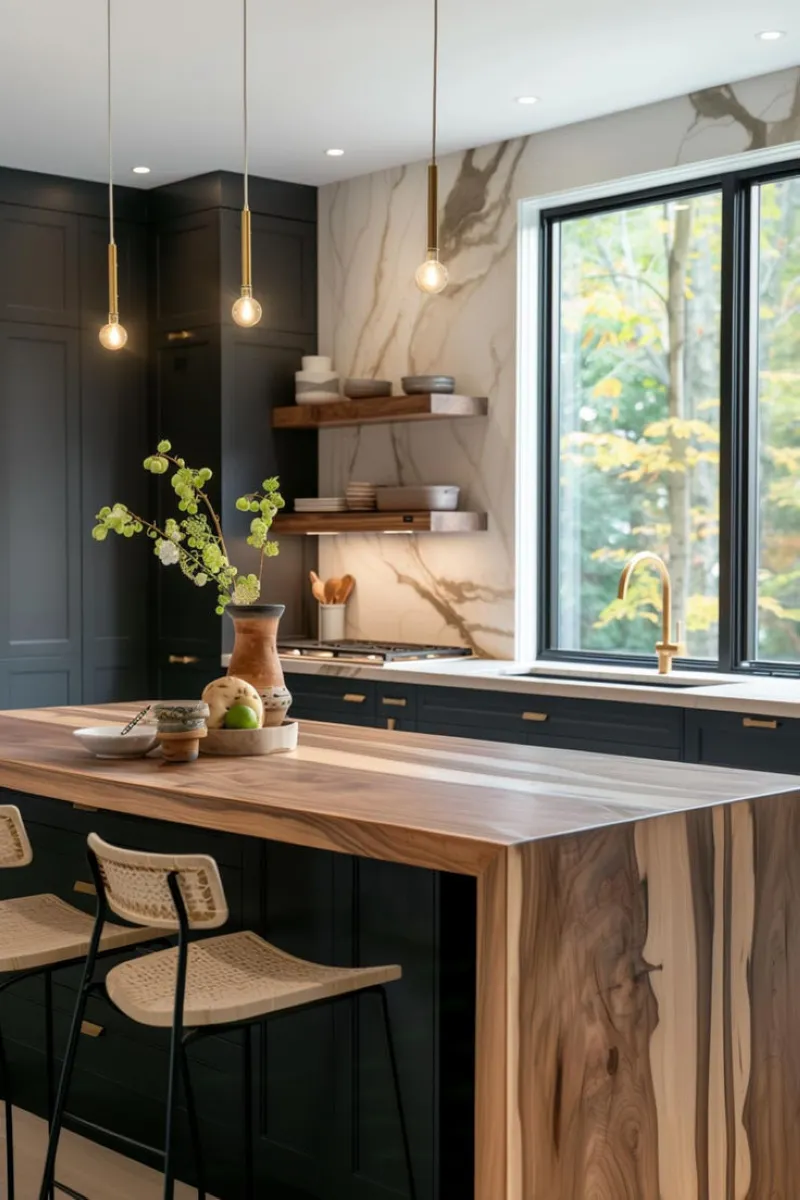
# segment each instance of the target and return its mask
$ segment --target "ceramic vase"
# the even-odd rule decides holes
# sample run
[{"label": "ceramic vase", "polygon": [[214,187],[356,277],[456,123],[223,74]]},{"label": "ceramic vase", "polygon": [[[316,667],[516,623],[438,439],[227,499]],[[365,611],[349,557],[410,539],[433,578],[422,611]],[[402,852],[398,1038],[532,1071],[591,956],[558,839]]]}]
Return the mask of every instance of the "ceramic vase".
[{"label": "ceramic vase", "polygon": [[332,366],[331,358],[323,356],[304,356],[302,360],[302,370],[296,373],[296,403],[301,404],[316,404],[337,402],[341,400],[339,389],[339,379]]},{"label": "ceramic vase", "polygon": [[280,708],[281,721],[291,705],[291,695],[286,687],[277,647],[277,633],[280,620],[286,606],[265,604],[245,605],[228,604],[225,611],[233,621],[235,637],[233,650],[228,669],[228,675],[244,680],[256,688],[265,704],[264,725],[275,724],[276,708]]}]

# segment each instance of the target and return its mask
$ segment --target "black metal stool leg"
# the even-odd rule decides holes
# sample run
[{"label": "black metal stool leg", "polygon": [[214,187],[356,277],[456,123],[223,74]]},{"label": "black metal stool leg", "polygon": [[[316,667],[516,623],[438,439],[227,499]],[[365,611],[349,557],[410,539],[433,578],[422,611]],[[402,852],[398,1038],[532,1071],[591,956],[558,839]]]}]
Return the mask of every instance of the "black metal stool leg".
[{"label": "black metal stool leg", "polygon": [[75,1062],[88,995],[86,982],[79,993],[74,1013],[62,1069],[52,1120],[47,1154],[42,1181],[39,1193],[39,1200],[49,1200],[53,1190],[55,1163],[68,1093]]},{"label": "black metal stool leg", "polygon": [[174,1152],[174,1140],[175,1112],[178,1100],[178,1075],[181,1052],[180,1043],[183,1031],[173,1028],[170,1047],[165,1142],[164,1186],[163,1194],[164,1200],[174,1200],[175,1173]]},{"label": "black metal stool leg", "polygon": [[[56,1090],[54,1036],[53,991],[52,975],[51,971],[46,971],[43,978],[44,986],[45,1012],[45,1047],[48,1132],[52,1129]],[[51,1187],[48,1200],[54,1200],[55,1194],[55,1188]]]},{"label": "black metal stool leg", "polygon": [[384,987],[378,989],[381,1000],[387,1044],[391,1066],[400,1122],[409,1188],[410,1200],[417,1200],[417,1194],[415,1186],[408,1132],[403,1103],[396,1055],[386,993]]},{"label": "black metal stool leg", "polygon": [[13,1131],[13,1110],[10,1078],[4,1044],[0,1033],[0,1072],[5,1111],[6,1163],[7,1194],[8,1200],[14,1200],[15,1192],[14,1148]]},{"label": "black metal stool leg", "polygon": [[255,1200],[255,1159],[253,1116],[252,1040],[251,1025],[243,1028],[243,1094],[245,1179],[244,1200]]},{"label": "black metal stool leg", "polygon": [[197,1182],[197,1200],[206,1200],[204,1161],[197,1113],[186,1047],[184,1042],[180,1050],[180,1060],[184,1093],[186,1101],[195,1166]]}]

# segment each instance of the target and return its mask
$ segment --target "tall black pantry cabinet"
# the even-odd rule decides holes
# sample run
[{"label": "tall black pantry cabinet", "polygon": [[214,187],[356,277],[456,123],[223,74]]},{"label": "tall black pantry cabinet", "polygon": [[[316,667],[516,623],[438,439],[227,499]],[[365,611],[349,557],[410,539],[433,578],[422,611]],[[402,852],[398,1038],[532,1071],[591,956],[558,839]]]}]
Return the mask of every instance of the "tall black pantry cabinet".
[{"label": "tall black pantry cabinet", "polygon": [[[217,171],[151,192],[151,334],[156,428],[192,466],[208,466],[215,474],[209,489],[222,514],[230,554],[241,571],[255,569],[255,555],[246,545],[250,516],[235,511],[235,497],[259,487],[263,478],[279,473],[285,499],[317,493],[317,435],[291,435],[271,429],[271,409],[293,402],[295,373],[302,355],[316,352],[316,188],[252,178],[251,182],[254,292],[263,306],[263,319],[255,329],[241,329],[232,321],[231,306],[239,293],[241,178]],[[220,675],[220,654],[232,631],[230,622],[215,615],[212,588],[192,589],[178,571],[157,571],[156,689],[159,695],[170,697],[196,696],[208,680]],[[267,561],[262,596],[265,601],[286,604],[283,631],[303,631],[308,552],[302,538],[283,539],[279,558]],[[164,515],[175,512],[170,489],[161,482],[159,493]]]},{"label": "tall black pantry cabinet", "polygon": [[117,190],[120,289],[129,344],[115,356],[101,349],[96,336],[107,312],[107,190],[101,185],[0,168],[0,708],[126,699],[147,694],[147,609],[141,602],[141,580],[147,569],[146,546],[108,545],[102,555],[91,541],[92,516],[101,504],[124,496],[131,505],[146,502],[147,486],[139,463],[147,443],[146,203],[144,195],[129,189]]}]

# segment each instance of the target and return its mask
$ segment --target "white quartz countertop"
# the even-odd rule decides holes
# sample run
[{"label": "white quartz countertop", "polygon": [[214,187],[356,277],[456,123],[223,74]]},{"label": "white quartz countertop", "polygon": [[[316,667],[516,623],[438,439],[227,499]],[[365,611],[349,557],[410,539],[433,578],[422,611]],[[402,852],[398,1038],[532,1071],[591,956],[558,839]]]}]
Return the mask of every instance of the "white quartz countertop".
[{"label": "white quartz countertop", "polygon": [[[773,716],[800,717],[800,679],[675,671],[671,676],[659,677],[653,669],[623,668],[601,664],[566,665],[562,663],[476,659],[451,659],[390,663],[380,666],[348,662],[283,656],[281,660],[286,674],[309,674],[346,679],[358,678],[383,682],[500,691],[530,695],[586,698]],[[230,656],[223,656],[223,663],[226,667]]]}]

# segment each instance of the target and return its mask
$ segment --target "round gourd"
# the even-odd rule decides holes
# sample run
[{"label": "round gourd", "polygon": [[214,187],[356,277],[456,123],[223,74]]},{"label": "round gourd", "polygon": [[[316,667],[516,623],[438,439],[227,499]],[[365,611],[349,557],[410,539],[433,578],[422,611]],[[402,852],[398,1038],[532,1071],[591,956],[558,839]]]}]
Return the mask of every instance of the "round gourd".
[{"label": "round gourd", "polygon": [[226,715],[229,709],[236,705],[245,705],[251,708],[257,716],[259,727],[263,720],[263,705],[260,695],[252,685],[236,677],[227,676],[211,682],[203,691],[202,698],[209,707],[210,713],[207,723],[209,729],[223,729]]}]

